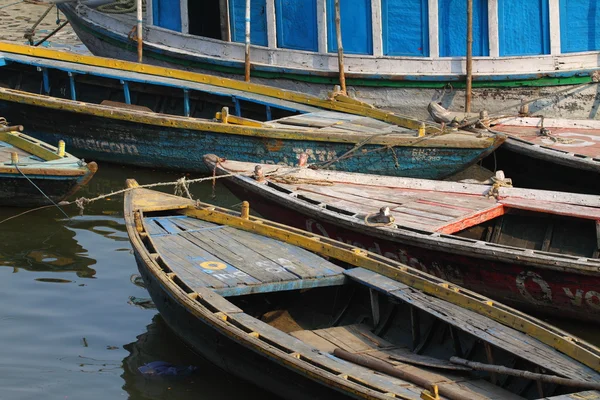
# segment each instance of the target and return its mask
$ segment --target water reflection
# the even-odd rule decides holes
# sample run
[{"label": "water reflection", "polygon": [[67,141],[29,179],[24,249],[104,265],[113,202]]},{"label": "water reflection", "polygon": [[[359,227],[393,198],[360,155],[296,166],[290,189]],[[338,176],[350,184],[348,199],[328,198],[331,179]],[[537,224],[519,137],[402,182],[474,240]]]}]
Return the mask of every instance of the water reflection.
[{"label": "water reflection", "polygon": [[30,215],[26,215],[18,219],[14,220],[5,225],[13,227],[9,230],[3,229],[3,232],[8,232],[0,243],[0,266],[13,268],[13,272],[18,272],[22,269],[30,271],[43,272],[75,272],[78,277],[85,278],[93,278],[97,271],[90,267],[96,264],[96,260],[88,257],[88,251],[80,245],[76,237],[77,233],[62,221],[51,218]]},{"label": "water reflection", "polygon": [[[207,361],[191,352],[168,327],[159,315],[155,315],[146,332],[138,336],[136,341],[123,347],[131,353],[123,361],[123,372],[122,377],[125,382],[122,388],[127,391],[132,400],[160,400],[170,398],[181,400],[202,398],[206,400],[215,399],[233,398],[249,391],[257,398],[268,400],[276,397],[237,379],[219,369]],[[137,368],[153,361],[162,361],[179,366],[194,366],[198,369],[189,376],[181,377],[173,377],[165,376],[149,377],[141,374]]]}]

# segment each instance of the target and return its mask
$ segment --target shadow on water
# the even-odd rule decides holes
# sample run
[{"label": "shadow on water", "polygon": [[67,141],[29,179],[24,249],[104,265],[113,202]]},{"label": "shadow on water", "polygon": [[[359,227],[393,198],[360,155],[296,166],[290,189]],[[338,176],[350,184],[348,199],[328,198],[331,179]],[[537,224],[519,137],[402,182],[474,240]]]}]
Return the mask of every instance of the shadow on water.
[{"label": "shadow on water", "polygon": [[[202,399],[224,399],[237,397],[242,393],[248,393],[249,389],[252,394],[266,400],[277,398],[269,393],[261,391],[247,383],[241,381],[216,367],[207,361],[191,352],[185,345],[168,327],[159,315],[155,315],[146,332],[138,336],[136,341],[123,346],[130,353],[123,361],[123,378],[125,382],[122,388],[128,392],[131,400],[156,400],[170,398],[181,400],[198,399],[200,393]],[[137,369],[145,364],[161,360],[177,366],[193,366],[198,369],[189,376],[175,377],[164,376],[150,377],[144,375]]]}]

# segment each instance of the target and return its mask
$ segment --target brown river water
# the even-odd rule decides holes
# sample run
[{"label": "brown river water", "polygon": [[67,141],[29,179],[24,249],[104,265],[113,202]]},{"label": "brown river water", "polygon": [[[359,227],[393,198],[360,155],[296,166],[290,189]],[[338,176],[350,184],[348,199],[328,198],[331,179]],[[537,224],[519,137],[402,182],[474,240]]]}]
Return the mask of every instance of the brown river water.
[{"label": "brown river water", "polygon": [[[122,196],[114,196],[105,201],[89,204],[81,216],[75,206],[65,209],[72,219],[66,219],[58,210],[51,208],[27,214],[1,224],[0,247],[0,399],[182,399],[225,399],[238,397],[272,399],[272,395],[226,373],[190,352],[182,342],[169,330],[155,309],[144,307],[149,294],[134,281],[138,271],[124,227],[122,211]],[[87,187],[77,194],[89,198],[123,188],[126,178],[136,178],[141,184],[162,181],[176,181],[182,174],[124,167],[100,163],[99,171]],[[24,43],[23,33],[47,10],[47,5],[20,1],[0,0],[0,39]],[[137,368],[152,361],[163,361],[177,365],[197,367],[197,371],[188,377],[144,377]],[[230,207],[240,202],[223,187],[217,184],[215,200],[211,199],[212,185],[208,182],[191,186],[193,197]],[[43,46],[87,53],[68,26]],[[600,329],[564,321],[553,321],[562,328],[598,345],[600,341]],[[57,13],[54,8],[39,26],[36,41],[56,28]],[[0,221],[23,211],[18,209],[0,208]]]}]

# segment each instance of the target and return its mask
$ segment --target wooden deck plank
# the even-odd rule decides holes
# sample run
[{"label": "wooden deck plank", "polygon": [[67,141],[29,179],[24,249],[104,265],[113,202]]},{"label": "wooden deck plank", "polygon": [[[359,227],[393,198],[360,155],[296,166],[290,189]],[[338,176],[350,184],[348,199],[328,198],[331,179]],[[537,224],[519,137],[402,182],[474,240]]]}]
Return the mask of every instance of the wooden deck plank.
[{"label": "wooden deck plank", "polygon": [[[256,284],[260,282],[242,273],[236,268],[228,264],[214,255],[199,248],[190,247],[194,245],[184,238],[176,235],[165,235],[153,238],[156,248],[158,252],[169,266],[176,274],[180,275],[180,279],[190,287],[195,290],[199,287],[207,287],[220,288],[242,284]],[[203,268],[199,265],[204,262],[215,263],[225,266],[225,268],[214,270]]]},{"label": "wooden deck plank", "polygon": [[152,236],[157,235],[167,234],[168,232],[161,226],[157,224],[155,218],[144,218],[144,223],[143,221],[144,228],[147,233]]},{"label": "wooden deck plank", "polygon": [[223,245],[223,240],[215,236],[215,231],[205,231],[201,232],[184,232],[179,235],[184,237],[227,263],[251,276],[261,282],[269,282],[288,281],[298,279],[297,276],[289,272],[277,264],[252,250],[241,246],[236,249],[236,253],[233,253],[231,247]]},{"label": "wooden deck plank", "polygon": [[154,218],[155,223],[159,225],[170,234],[176,234],[183,231],[183,230],[174,223],[171,219],[176,219],[180,217],[156,217],[158,218]]},{"label": "wooden deck plank", "polygon": [[340,326],[322,329],[313,330],[314,333],[324,339],[332,343],[342,349],[354,353],[358,353],[371,350],[377,346],[373,339],[369,340],[368,336],[359,334],[352,325],[348,326]]},{"label": "wooden deck plank", "polygon": [[387,393],[396,393],[405,396],[413,397],[415,400],[419,399],[423,389],[406,381],[393,377],[376,373],[367,368],[353,364],[329,354],[320,352],[314,347],[305,343],[298,339],[246,314],[243,313],[234,315],[235,320],[272,341],[297,353],[310,360],[342,375],[348,375],[365,382]]},{"label": "wooden deck plank", "polygon": [[296,279],[288,281],[282,281],[248,285],[242,285],[226,287],[214,290],[216,293],[224,297],[230,297],[246,295],[250,294],[279,292],[324,287],[340,286],[347,282],[347,278],[342,274],[338,274],[324,277],[309,279]]},{"label": "wooden deck plank", "polygon": [[278,263],[302,278],[314,278],[342,273],[344,269],[336,265],[313,253],[290,244],[265,237],[261,235],[256,235],[230,227],[222,231],[232,236],[239,242],[250,246],[254,241],[261,247],[263,255]]},{"label": "wooden deck plank", "polygon": [[243,310],[221,296],[215,293],[212,289],[206,288],[198,288],[194,291],[199,295],[199,297],[218,311],[228,314],[239,313],[243,313]]},{"label": "wooden deck plank", "polygon": [[500,203],[505,205],[507,207],[552,214],[587,219],[600,220],[600,209],[597,208],[566,204],[545,202],[534,200],[512,198],[508,197],[500,200]]},{"label": "wooden deck plank", "polygon": [[209,229],[220,229],[225,227],[225,226],[189,217],[184,217],[182,218],[178,218],[173,220],[173,224],[174,223],[184,230],[189,231],[199,231]]},{"label": "wooden deck plank", "polygon": [[[461,330],[502,349],[560,375],[571,378],[592,381],[598,376],[596,372],[564,355],[556,350],[521,332],[512,329],[484,316],[437,298],[415,290],[393,280],[370,271],[354,268],[343,273],[348,276],[416,307],[452,325]],[[392,289],[395,285],[398,289]]]}]

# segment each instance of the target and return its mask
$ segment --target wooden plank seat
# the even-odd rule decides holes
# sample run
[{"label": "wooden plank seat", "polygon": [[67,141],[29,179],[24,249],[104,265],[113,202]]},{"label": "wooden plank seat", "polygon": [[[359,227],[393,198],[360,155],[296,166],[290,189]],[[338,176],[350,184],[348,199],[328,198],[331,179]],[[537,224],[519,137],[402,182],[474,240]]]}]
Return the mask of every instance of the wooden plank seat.
[{"label": "wooden plank seat", "polygon": [[[396,346],[371,332],[367,326],[362,324],[356,324],[322,329],[296,331],[289,334],[325,352],[332,353],[335,348],[340,348],[348,352],[374,358],[387,363],[393,367],[419,376],[440,387],[451,387],[455,393],[460,393],[463,397],[476,400],[481,398],[492,399],[520,399],[522,398],[482,379],[474,378],[464,374],[468,369],[462,368],[450,363],[449,361],[412,353],[407,349]],[[392,381],[399,378],[389,377]]]},{"label": "wooden plank seat", "polygon": [[474,312],[416,290],[402,283],[365,269],[356,268],[343,272],[346,276],[371,288],[409,304],[428,313],[445,322],[453,324],[459,329],[483,340],[516,356],[521,357],[550,371],[560,371],[561,375],[570,378],[590,381],[594,381],[595,373],[589,368],[575,361],[549,346],[531,337],[524,333],[513,330],[491,319]]},{"label": "wooden plank seat", "polygon": [[377,213],[381,207],[389,207],[397,225],[432,232],[451,234],[503,215],[507,208],[495,199],[482,196],[461,196],[449,194],[440,194],[429,191],[415,190],[400,190],[385,187],[369,188],[347,184],[337,183],[333,186],[321,186],[308,183],[298,184],[278,183],[277,184],[308,198],[356,214],[358,218],[370,214]]},{"label": "wooden plank seat", "polygon": [[[341,268],[303,249],[252,233],[183,216],[146,218],[143,225],[159,256],[190,289],[197,291],[201,288],[208,288],[225,297],[259,293],[303,289],[344,284],[346,279]],[[235,253],[231,252],[231,242],[235,243]]]}]

